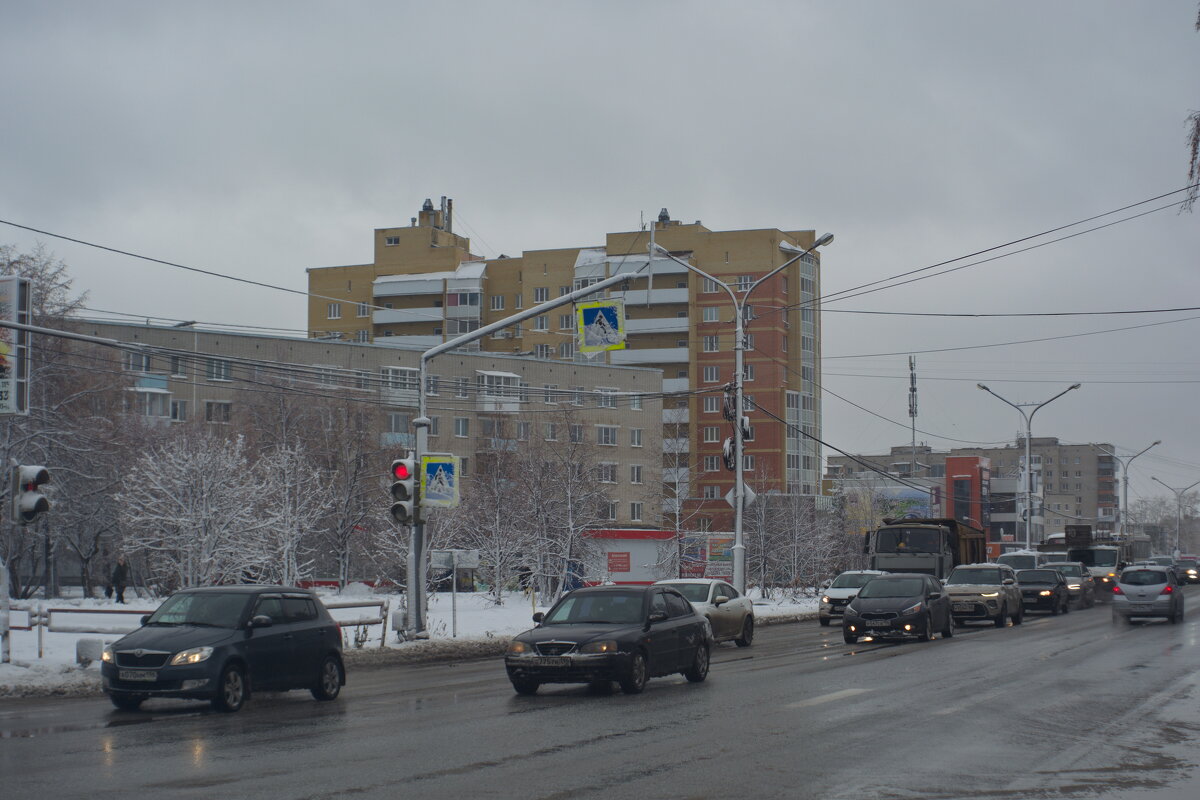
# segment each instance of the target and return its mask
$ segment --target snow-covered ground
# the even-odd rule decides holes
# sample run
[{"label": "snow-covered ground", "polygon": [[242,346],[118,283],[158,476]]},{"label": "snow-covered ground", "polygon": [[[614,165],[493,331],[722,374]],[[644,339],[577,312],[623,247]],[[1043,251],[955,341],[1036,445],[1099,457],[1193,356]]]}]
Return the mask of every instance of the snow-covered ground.
[{"label": "snow-covered ground", "polygon": [[[44,632],[40,657],[37,632],[12,630],[10,638],[12,664],[0,664],[0,697],[33,694],[94,694],[99,688],[99,664],[83,666],[76,664],[77,643],[83,638],[111,643],[139,625],[140,614],[117,615],[85,612],[122,610],[151,613],[158,601],[128,597],[124,607],[104,599],[65,598],[48,601],[15,601],[10,617],[11,625],[28,625],[28,614],[20,608],[69,609],[52,614],[53,626],[104,629],[109,633]],[[457,594],[457,612],[452,614],[452,599],[449,593],[430,594],[427,618],[429,634],[443,654],[454,641],[504,640],[532,626],[531,614],[549,607],[535,604],[533,599],[517,594],[507,596],[503,605],[495,605],[485,594]],[[320,592],[326,604],[385,601],[391,614],[402,613],[402,596],[374,593],[367,587],[353,584],[341,593]],[[754,600],[757,619],[787,618],[816,612],[816,598],[793,600]],[[378,614],[378,608],[330,609],[335,619],[342,621],[365,619]],[[420,649],[429,642],[400,642],[389,619],[385,647],[395,650]],[[364,649],[378,648],[384,628],[379,623],[365,629]],[[355,627],[344,628],[347,649],[355,648]]]}]

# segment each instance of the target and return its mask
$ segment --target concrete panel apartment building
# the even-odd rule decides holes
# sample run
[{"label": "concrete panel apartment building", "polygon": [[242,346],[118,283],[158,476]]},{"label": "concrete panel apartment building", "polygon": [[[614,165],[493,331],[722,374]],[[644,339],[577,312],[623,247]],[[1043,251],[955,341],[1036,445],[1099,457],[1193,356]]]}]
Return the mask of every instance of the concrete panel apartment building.
[{"label": "concrete panel apartment building", "polygon": [[[438,207],[428,200],[407,226],[374,230],[373,263],[309,268],[309,334],[313,337],[338,336],[347,341],[409,344],[423,349],[603,279],[627,272],[630,281],[609,289],[604,296],[625,301],[627,348],[591,356],[575,352],[575,311],[569,304],[496,332],[470,346],[488,354],[520,354],[527,360],[561,365],[600,364],[649,367],[661,371],[664,507],[680,527],[692,530],[731,530],[732,511],[722,498],[733,486],[733,474],[723,465],[722,448],[733,427],[722,416],[725,387],[734,378],[734,308],[725,290],[666,257],[649,257],[651,239],[678,258],[741,290],[790,258],[779,245],[812,246],[814,231],[774,229],[719,231],[671,219],[666,209],[642,231],[607,233],[602,243],[550,250],[526,250],[518,256],[484,259],[472,253],[470,241],[453,230],[453,202],[444,198]],[[821,449],[811,437],[821,436],[820,379],[820,260],[812,253],[755,289],[748,315],[744,370],[752,437],[744,445],[747,480],[756,491],[774,490],[809,495],[820,494]],[[559,381],[558,391],[570,390],[570,382]]]},{"label": "concrete panel apartment building", "polygon": [[[1096,532],[1106,536],[1117,530],[1119,518],[1119,472],[1116,460],[1105,452],[1115,452],[1112,444],[1065,444],[1055,437],[1031,437],[1030,442],[1034,493],[1034,543],[1051,533],[1062,532],[1067,524],[1090,524]],[[1013,541],[1020,542],[1025,538],[1012,508],[1013,498],[1021,493],[1020,474],[1025,455],[1025,442],[1023,436],[1010,445],[990,448],[958,448],[940,451],[925,445],[892,447],[886,454],[864,454],[853,457],[831,456],[828,460],[826,478],[845,487],[869,486],[877,475],[854,459],[858,459],[900,478],[945,478],[945,458],[953,456],[977,456],[989,459],[993,483],[991,516],[994,532],[1013,535],[1015,527],[1018,534]]]},{"label": "concrete panel apartment building", "polygon": [[[455,351],[432,360],[427,384],[432,450],[462,457],[462,492],[468,493],[482,453],[514,448],[527,437],[572,439],[595,444],[594,457],[609,494],[608,521],[614,527],[639,527],[659,524],[661,513],[656,494],[661,480],[661,372],[656,369],[615,365],[594,365],[534,359],[495,352]],[[99,353],[96,367],[118,359],[128,379],[126,408],[152,424],[199,423],[224,426],[238,420],[238,403],[288,390],[315,403],[328,400],[367,404],[379,410],[380,508],[389,502],[383,487],[389,460],[415,444],[411,421],[416,413],[420,348],[397,343],[391,346],[80,320],[73,326],[79,333],[147,347],[143,352]]]}]

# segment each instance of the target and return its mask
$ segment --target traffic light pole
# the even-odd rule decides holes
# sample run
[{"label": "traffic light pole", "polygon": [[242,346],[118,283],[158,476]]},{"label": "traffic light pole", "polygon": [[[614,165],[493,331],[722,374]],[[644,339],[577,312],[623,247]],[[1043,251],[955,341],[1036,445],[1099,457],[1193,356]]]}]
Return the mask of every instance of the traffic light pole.
[{"label": "traffic light pole", "polygon": [[[647,262],[636,270],[612,276],[484,326],[432,347],[421,355],[419,368],[418,415],[412,422],[416,432],[415,460],[419,470],[422,458],[428,451],[428,440],[430,421],[427,412],[427,378],[429,362],[438,355],[484,337],[496,331],[592,295],[609,287],[631,280],[648,267],[653,258],[648,258]],[[409,554],[406,575],[408,584],[407,590],[406,638],[419,638],[426,635],[426,588],[427,562],[424,514],[418,506],[415,510],[415,523],[410,527]]]}]

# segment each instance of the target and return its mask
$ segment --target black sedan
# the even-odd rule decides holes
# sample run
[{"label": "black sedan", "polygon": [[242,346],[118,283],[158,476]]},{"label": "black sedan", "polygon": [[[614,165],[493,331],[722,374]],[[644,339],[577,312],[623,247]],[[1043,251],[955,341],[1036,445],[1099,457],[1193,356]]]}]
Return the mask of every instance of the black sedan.
[{"label": "black sedan", "polygon": [[532,695],[545,683],[585,683],[608,688],[616,680],[627,695],[642,692],[649,677],[681,673],[691,682],[703,682],[708,674],[712,635],[710,625],[679,592],[667,586],[610,586],[582,588],[565,595],[546,614],[536,613],[533,618],[538,626],[513,638],[504,660],[508,676],[517,694]]},{"label": "black sedan", "polygon": [[861,636],[915,636],[921,641],[929,641],[935,632],[940,632],[943,638],[952,638],[953,632],[952,604],[949,595],[937,577],[915,573],[895,573],[875,577],[868,581],[845,609],[843,619],[843,637],[847,644],[856,643]]},{"label": "black sedan", "polygon": [[1027,611],[1047,611],[1053,615],[1070,612],[1070,591],[1064,575],[1056,569],[1028,569],[1016,571],[1017,579],[1021,591],[1023,607]]},{"label": "black sedan", "polygon": [[345,682],[340,629],[314,593],[290,587],[254,585],[189,589],[172,594],[154,613],[141,618],[144,626],[105,648],[101,665],[102,687],[119,710],[135,710],[149,697],[207,698],[218,711],[238,711],[254,690],[309,689],[317,700],[334,700]]}]

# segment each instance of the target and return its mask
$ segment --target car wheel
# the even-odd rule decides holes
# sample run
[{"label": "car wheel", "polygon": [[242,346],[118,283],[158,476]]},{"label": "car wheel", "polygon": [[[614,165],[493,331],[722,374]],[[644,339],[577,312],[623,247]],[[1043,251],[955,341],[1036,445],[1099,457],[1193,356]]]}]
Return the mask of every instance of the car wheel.
[{"label": "car wheel", "polygon": [[146,698],[145,696],[122,694],[110,694],[109,699],[116,708],[123,711],[136,711]]},{"label": "car wheel", "polygon": [[226,712],[236,712],[243,706],[247,696],[247,687],[245,677],[241,668],[234,664],[225,666],[221,673],[216,696],[212,700],[213,707],[219,711]]},{"label": "car wheel", "polygon": [[858,637],[851,633],[843,631],[843,636],[845,644],[856,644],[858,641]]},{"label": "car wheel", "polygon": [[1008,613],[1007,609],[1007,605],[1003,605],[994,621],[994,626],[997,628],[1002,628],[1006,626]]},{"label": "car wheel", "polygon": [[739,647],[747,647],[752,644],[754,633],[754,618],[749,616],[744,620],[740,637],[735,639],[735,644]]},{"label": "car wheel", "polygon": [[968,621],[964,618],[956,617],[952,617],[953,625],[956,627],[966,627]]},{"label": "car wheel", "polygon": [[510,678],[512,685],[517,694],[525,696],[530,696],[536,694],[540,686],[539,682],[533,680],[517,678]]},{"label": "car wheel", "polygon": [[819,625],[823,627],[829,627],[831,623],[831,619],[828,617],[819,617]]},{"label": "car wheel", "polygon": [[625,678],[619,682],[622,692],[626,694],[638,694],[644,690],[648,677],[648,666],[645,656],[640,652],[636,652],[632,656],[628,672]]},{"label": "car wheel", "polygon": [[332,701],[339,695],[342,682],[342,668],[337,658],[329,654],[322,663],[316,684],[311,690],[312,697],[320,701]]},{"label": "car wheel", "polygon": [[941,632],[942,638],[946,639],[954,637],[954,629],[953,616],[948,612],[944,628]]},{"label": "car wheel", "polygon": [[932,638],[933,632],[932,615],[927,612],[922,628],[918,633],[918,640],[924,642],[928,641]]},{"label": "car wheel", "polygon": [[1057,603],[1051,607],[1051,616],[1056,616],[1060,614],[1061,610],[1061,604]]},{"label": "car wheel", "polygon": [[1013,616],[1012,621],[1014,625],[1020,625],[1023,623],[1024,613],[1024,608],[1023,603],[1017,610]]},{"label": "car wheel", "polygon": [[706,678],[709,670],[710,662],[710,658],[709,649],[706,644],[702,643],[697,646],[694,656],[692,666],[682,673],[689,682],[703,682]]}]

